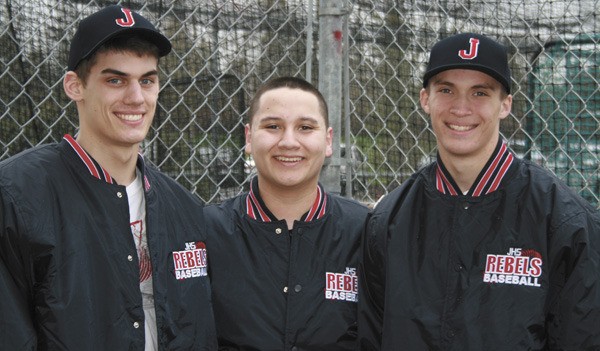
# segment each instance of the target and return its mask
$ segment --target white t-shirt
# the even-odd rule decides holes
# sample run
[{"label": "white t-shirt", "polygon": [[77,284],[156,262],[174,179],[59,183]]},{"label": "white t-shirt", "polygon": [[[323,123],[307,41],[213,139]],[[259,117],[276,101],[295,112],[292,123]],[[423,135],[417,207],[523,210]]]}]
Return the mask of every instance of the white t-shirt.
[{"label": "white t-shirt", "polygon": [[153,351],[158,349],[157,344],[157,336],[156,317],[154,304],[152,280],[152,268],[147,241],[146,226],[146,221],[145,200],[143,188],[143,184],[140,171],[136,168],[136,178],[131,184],[126,187],[129,205],[130,219],[130,225],[137,251],[140,267],[140,289],[142,296],[144,314],[145,338],[145,351]]}]

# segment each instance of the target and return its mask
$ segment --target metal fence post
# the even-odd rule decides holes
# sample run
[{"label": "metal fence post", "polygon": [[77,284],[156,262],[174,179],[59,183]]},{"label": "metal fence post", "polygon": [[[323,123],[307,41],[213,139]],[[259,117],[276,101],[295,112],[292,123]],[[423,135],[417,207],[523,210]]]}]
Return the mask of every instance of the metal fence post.
[{"label": "metal fence post", "polygon": [[329,192],[339,194],[341,189],[340,182],[340,149],[342,122],[342,77],[344,58],[348,50],[343,46],[343,38],[349,34],[343,32],[344,17],[348,15],[348,6],[346,0],[320,0],[319,5],[319,82],[318,87],[328,104],[330,125],[333,129],[333,153],[331,158],[327,159],[321,173],[320,181]]}]

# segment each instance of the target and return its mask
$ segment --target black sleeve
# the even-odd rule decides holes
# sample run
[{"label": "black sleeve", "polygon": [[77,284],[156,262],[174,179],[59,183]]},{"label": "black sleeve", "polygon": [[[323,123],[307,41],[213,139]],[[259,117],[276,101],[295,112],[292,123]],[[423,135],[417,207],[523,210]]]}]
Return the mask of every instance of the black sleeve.
[{"label": "black sleeve", "polygon": [[36,334],[32,318],[31,296],[28,281],[28,265],[24,264],[24,257],[18,241],[20,237],[17,215],[17,211],[14,207],[12,201],[4,201],[8,197],[0,188],[0,317],[0,350],[36,350]]},{"label": "black sleeve", "polygon": [[554,350],[595,350],[600,349],[600,215],[596,212],[581,214],[568,219],[551,234],[552,242],[552,272],[549,297],[550,305],[548,321],[548,331],[549,349]]},{"label": "black sleeve", "polygon": [[382,218],[376,212],[368,219],[363,235],[361,254],[361,259],[359,265],[359,292],[358,315],[358,326],[359,350],[363,351],[380,350],[381,346],[381,340],[384,304],[385,292],[385,243],[387,236],[387,226]]}]

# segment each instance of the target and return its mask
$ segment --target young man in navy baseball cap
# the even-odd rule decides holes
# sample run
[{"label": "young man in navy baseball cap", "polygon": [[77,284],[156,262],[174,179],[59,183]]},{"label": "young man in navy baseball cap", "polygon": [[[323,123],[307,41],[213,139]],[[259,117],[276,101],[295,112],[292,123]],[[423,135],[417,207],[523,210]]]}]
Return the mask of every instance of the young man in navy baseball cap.
[{"label": "young man in navy baseball cap", "polygon": [[363,240],[363,260],[360,268],[359,337],[361,350],[541,350],[579,350],[600,348],[600,216],[594,208],[547,170],[517,157],[508,148],[499,131],[500,121],[509,115],[512,103],[510,72],[506,49],[499,43],[481,34],[463,33],[443,39],[433,46],[420,95],[421,106],[430,117],[438,148],[437,160],[419,171],[379,203],[368,222]]},{"label": "young man in navy baseball cap", "polygon": [[80,128],[75,137],[67,134],[60,143],[39,146],[8,159],[0,163],[0,302],[2,349],[13,350],[117,350],[216,350],[216,335],[210,298],[202,205],[197,198],[169,178],[145,163],[140,146],[150,127],[156,110],[159,87],[158,60],[171,51],[170,41],[140,14],[120,6],[110,6],[91,15],[80,22],[70,47],[68,67],[63,83],[66,94],[76,104]]}]

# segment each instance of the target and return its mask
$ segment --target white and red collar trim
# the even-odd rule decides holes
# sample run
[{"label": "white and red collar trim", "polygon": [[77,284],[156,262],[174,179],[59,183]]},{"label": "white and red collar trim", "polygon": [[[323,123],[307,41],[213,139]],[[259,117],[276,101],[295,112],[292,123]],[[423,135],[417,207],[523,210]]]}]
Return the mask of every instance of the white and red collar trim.
[{"label": "white and red collar trim", "polygon": [[66,133],[63,137],[72,148],[78,156],[89,171],[91,175],[98,179],[105,180],[107,183],[112,184],[116,183],[114,179],[110,176],[108,172],[97,163],[78,143],[73,137]]},{"label": "white and red collar trim", "polygon": [[256,195],[253,188],[254,178],[251,183],[249,194],[247,195],[246,200],[247,213],[252,219],[259,220],[266,222],[276,221],[277,219],[271,214],[264,210],[258,197],[260,197],[257,190]]},{"label": "white and red collar trim", "polygon": [[[514,156],[509,150],[505,142],[500,140],[494,152],[472,186],[466,194],[468,196],[477,197],[494,192],[498,189],[502,180],[507,173],[514,160]],[[444,166],[439,156],[436,171],[436,189],[442,193],[456,196],[460,194],[460,189],[456,184],[449,173]]]},{"label": "white and red collar trim", "polygon": [[[111,177],[109,173],[85,151],[71,135],[65,134],[63,138],[71,147],[89,171],[91,175],[98,179],[103,180],[110,184],[117,184],[115,180]],[[151,186],[149,180],[144,173],[144,188],[146,192],[149,191]],[[138,157],[138,167],[141,167],[139,163],[143,160],[141,153]]]},{"label": "white and red collar trim", "polygon": [[[260,197],[257,180],[255,178],[251,180],[249,193],[246,197],[246,212],[248,216],[255,220],[258,220],[264,222],[268,222],[279,221],[268,209]],[[301,222],[309,222],[318,219],[324,216],[327,208],[327,194],[319,183],[317,189],[317,195],[313,204],[308,212],[302,216]]]}]

